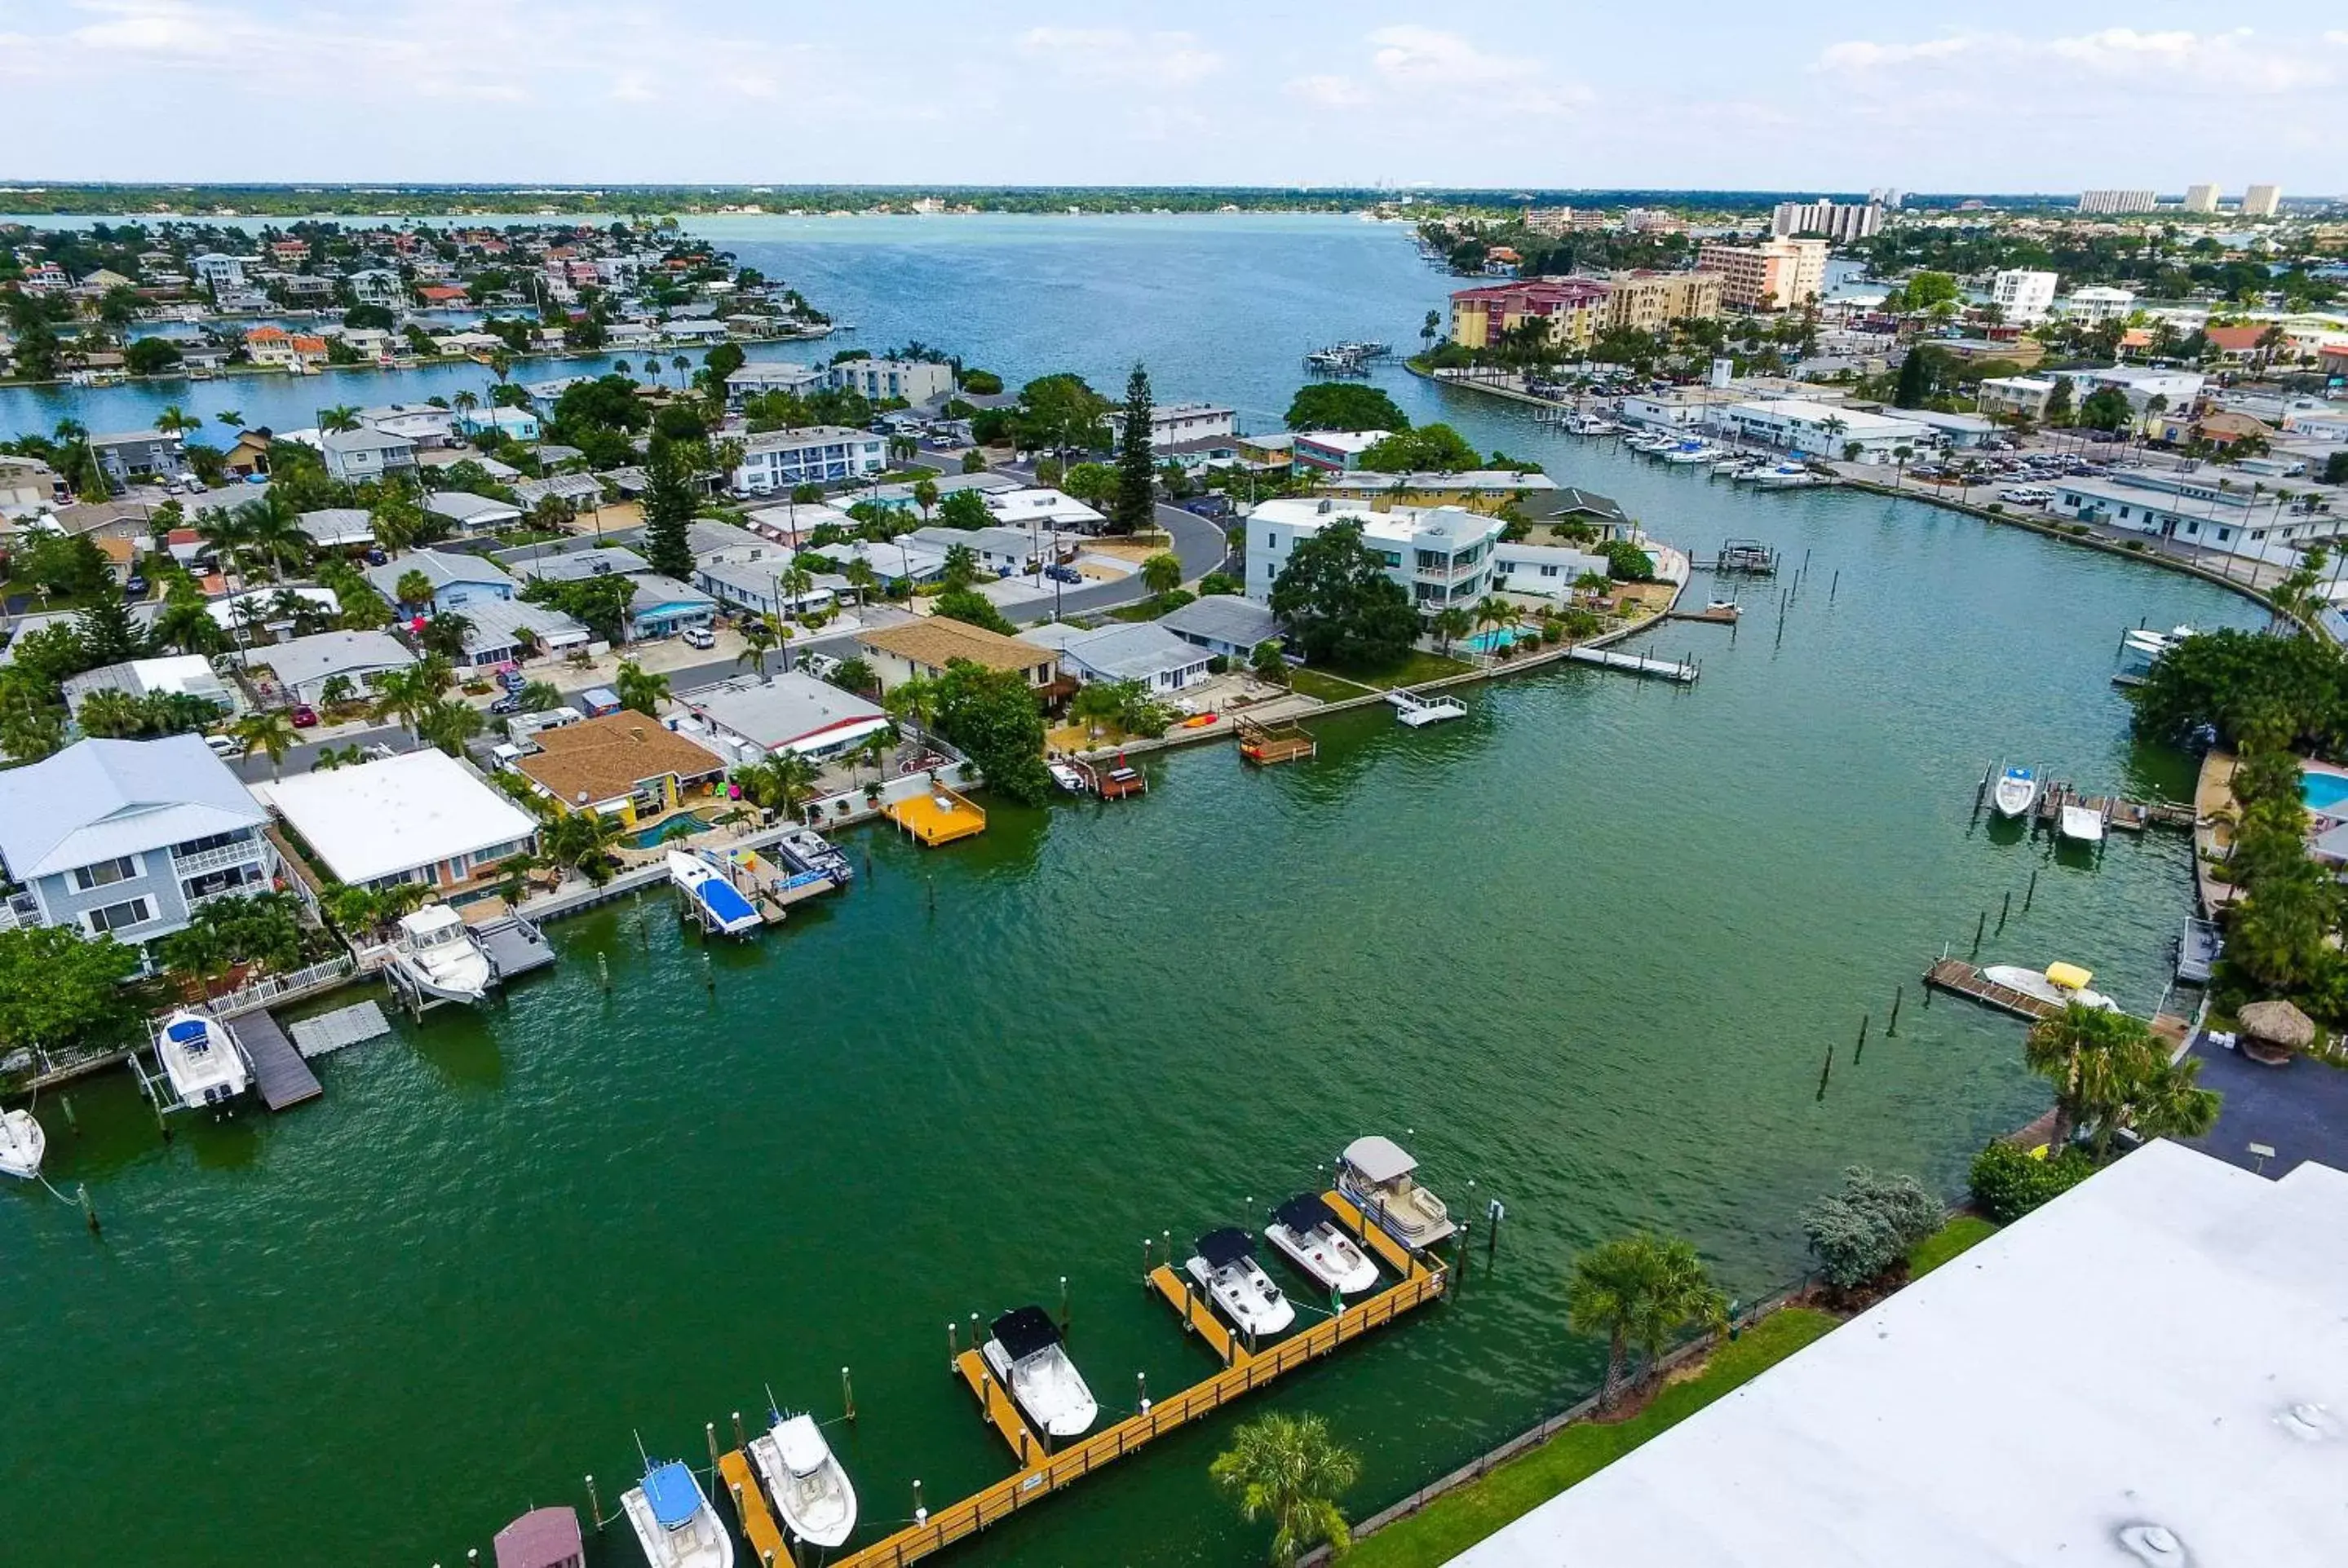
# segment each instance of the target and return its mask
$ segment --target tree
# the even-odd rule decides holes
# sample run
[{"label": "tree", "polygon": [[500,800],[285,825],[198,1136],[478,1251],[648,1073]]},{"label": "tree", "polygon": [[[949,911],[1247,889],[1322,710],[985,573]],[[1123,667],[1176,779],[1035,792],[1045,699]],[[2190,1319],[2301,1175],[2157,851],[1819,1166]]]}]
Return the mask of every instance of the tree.
[{"label": "tree", "polygon": [[2124,429],[2133,421],[2134,412],[2125,392],[2116,387],[2105,386],[2092,391],[2079,406],[2077,423],[2088,428],[2109,433]]},{"label": "tree", "polygon": [[737,655],[736,663],[752,663],[760,680],[764,681],[766,659],[782,641],[772,617],[760,615],[748,620],[741,628],[742,651]]},{"label": "tree", "polygon": [[1576,1258],[1568,1292],[1569,1322],[1575,1332],[1604,1336],[1608,1343],[1607,1368],[1601,1392],[1601,1407],[1611,1408],[1619,1397],[1627,1371],[1629,1348],[1634,1344],[1645,1352],[1650,1375],[1654,1371],[1664,1341],[1690,1323],[1719,1327],[1725,1319],[1725,1299],[1712,1286],[1692,1243],[1642,1232],[1603,1243]]},{"label": "tree", "polygon": [[2055,1091],[2055,1120],[2048,1139],[2050,1151],[2063,1151],[2081,1126],[2096,1128],[2099,1154],[2118,1127],[2128,1122],[2131,1104],[2148,1094],[2161,1101],[2160,1114],[2190,1122],[2198,1114],[2192,1095],[2209,1092],[2195,1090],[2190,1079],[2165,1078],[2167,1054],[2142,1020],[2074,1001],[2061,1013],[2034,1024],[2025,1038],[2024,1061],[2033,1072],[2048,1080]]},{"label": "tree", "polygon": [[946,496],[940,506],[938,521],[942,526],[967,531],[993,526],[995,520],[980,493],[974,489],[960,489]]},{"label": "tree", "polygon": [[432,579],[421,569],[412,569],[404,572],[396,579],[394,591],[404,608],[419,610],[432,605],[436,597]]},{"label": "tree", "polygon": [[1183,577],[1183,569],[1179,559],[1170,552],[1160,551],[1150,556],[1141,563],[1140,573],[1144,585],[1155,595],[1164,595],[1179,587]]},{"label": "tree", "polygon": [[956,588],[939,594],[932,602],[933,613],[938,617],[955,620],[1007,636],[1014,634],[1016,629],[990,600],[969,588]]},{"label": "tree", "polygon": [[852,657],[842,661],[832,672],[830,679],[834,684],[852,692],[865,694],[871,692],[878,683],[878,677],[871,665],[860,657]]},{"label": "tree", "polygon": [[1126,536],[1149,528],[1154,522],[1155,486],[1154,438],[1151,386],[1146,369],[1137,362],[1129,375],[1124,402],[1117,462],[1117,485],[1109,521],[1110,531]]},{"label": "tree", "polygon": [[1479,453],[1447,425],[1436,424],[1388,436],[1360,455],[1359,465],[1363,469],[1384,473],[1457,472],[1482,466]]},{"label": "tree", "polygon": [[1992,1220],[2001,1225],[2012,1223],[2093,1173],[2096,1165],[2083,1149],[2052,1150],[2042,1159],[2013,1144],[2001,1141],[1990,1143],[1971,1164],[1968,1187],[1974,1204]]},{"label": "tree", "polygon": [[976,764],[988,786],[1024,804],[1041,805],[1050,797],[1052,784],[1042,761],[1045,729],[1036,695],[1021,670],[994,671],[957,659],[935,682],[936,731]]},{"label": "tree", "polygon": [[133,375],[160,375],[180,363],[184,356],[179,347],[167,338],[149,336],[137,339],[127,345],[123,351],[125,366]]},{"label": "tree", "polygon": [[1640,582],[1653,580],[1653,559],[1643,547],[1625,539],[1610,540],[1599,552],[1607,560],[1609,576],[1616,580]]},{"label": "tree", "polygon": [[1474,619],[1464,606],[1451,605],[1435,613],[1428,620],[1428,630],[1437,638],[1440,650],[1447,654],[1453,642],[1468,635],[1474,628]]},{"label": "tree", "polygon": [[1321,1416],[1272,1413],[1241,1425],[1233,1433],[1232,1446],[1210,1462],[1210,1476],[1249,1522],[1268,1518],[1274,1525],[1270,1560],[1280,1568],[1292,1568],[1309,1549],[1326,1542],[1336,1554],[1350,1548],[1351,1537],[1336,1498],[1354,1483],[1360,1471],[1357,1458],[1333,1440]]},{"label": "tree", "polygon": [[1941,384],[1946,356],[1937,351],[1918,343],[1910,349],[1901,364],[1892,401],[1895,406],[1905,408],[1921,408],[1925,406]]},{"label": "tree", "polygon": [[1388,576],[1383,555],[1363,545],[1361,523],[1346,518],[1299,541],[1275,580],[1268,607],[1291,629],[1310,661],[1364,670],[1388,668],[1406,654],[1418,634],[1418,619],[1405,590]]},{"label": "tree", "polygon": [[561,708],[564,704],[563,694],[554,684],[543,680],[531,680],[525,682],[515,694],[518,712],[547,712]]},{"label": "tree", "polygon": [[124,984],[140,969],[139,951],[108,936],[86,938],[76,926],[24,927],[0,931],[0,1046],[9,1050],[29,1048],[52,1054],[70,1049],[115,1046],[129,1035],[136,1019],[135,1005]]},{"label": "tree", "polygon": [[328,433],[345,433],[357,430],[359,409],[351,405],[334,405],[322,410],[319,415],[320,429]]},{"label": "tree", "polygon": [[689,464],[674,446],[657,444],[646,466],[646,487],[643,497],[644,556],[654,571],[681,580],[691,580],[695,565],[688,531],[697,508]]},{"label": "tree", "polygon": [[1862,1165],[1847,1167],[1843,1189],[1818,1199],[1802,1212],[1802,1223],[1828,1284],[1840,1289],[1854,1289],[1879,1279],[1903,1262],[1910,1247],[1940,1228],[1943,1208],[1911,1175],[1880,1175]]},{"label": "tree", "polygon": [[1411,428],[1411,422],[1382,388],[1360,383],[1329,382],[1309,384],[1299,388],[1287,410],[1284,422],[1292,431],[1332,430],[1402,432]]},{"label": "tree", "polygon": [[2067,425],[2070,422],[2074,408],[2074,394],[2071,377],[2057,375],[2044,408],[2043,420],[2049,426]]},{"label": "tree", "polygon": [[427,651],[438,654],[453,661],[465,658],[467,636],[474,630],[473,622],[458,611],[446,610],[434,615],[427,620],[417,638],[418,644]]},{"label": "tree", "polygon": [[791,751],[770,754],[763,760],[736,770],[732,776],[748,800],[765,809],[785,815],[797,815],[800,805],[813,794],[819,771],[803,756]]},{"label": "tree", "polygon": [[1028,382],[1019,395],[1014,420],[1020,446],[1030,451],[1049,451],[1058,456],[1071,450],[1088,452],[1108,446],[1111,437],[1106,415],[1110,405],[1075,373],[1057,373]]},{"label": "tree", "polygon": [[976,553],[967,546],[958,543],[948,547],[943,559],[941,580],[951,589],[967,589],[980,577],[980,568]]},{"label": "tree", "polygon": [[298,735],[284,713],[271,709],[246,713],[232,726],[232,733],[248,753],[260,752],[269,758],[273,777],[282,778],[282,765],[284,755],[298,742]]},{"label": "tree", "polygon": [[373,715],[379,721],[396,721],[420,738],[420,722],[438,698],[438,692],[425,663],[420,663],[407,669],[391,671],[378,678],[375,685],[376,700]]},{"label": "tree", "polygon": [[419,714],[417,728],[419,738],[455,758],[463,755],[466,742],[480,733],[487,723],[479,710],[468,702],[448,699],[436,699]]},{"label": "tree", "polygon": [[608,818],[592,809],[569,811],[546,827],[541,835],[541,851],[551,864],[578,869],[598,886],[608,881],[613,874],[612,852],[623,839],[626,826],[617,816]]},{"label": "tree", "polygon": [[131,617],[127,605],[118,594],[107,593],[92,600],[74,622],[80,635],[85,653],[92,666],[113,663],[142,657],[149,651],[149,635]]},{"label": "tree", "polygon": [[1430,308],[1423,318],[1420,333],[1424,348],[1431,348],[1435,341],[1444,334],[1445,329],[1442,313],[1438,310]]},{"label": "tree", "polygon": [[669,693],[669,677],[662,673],[646,671],[633,661],[623,661],[617,669],[613,689],[623,707],[650,717],[657,717],[658,705]]},{"label": "tree", "polygon": [[1910,275],[1904,285],[1906,301],[1910,312],[1928,312],[1941,304],[1955,302],[1958,294],[1956,280],[1948,273],[1931,271],[1919,271]]}]

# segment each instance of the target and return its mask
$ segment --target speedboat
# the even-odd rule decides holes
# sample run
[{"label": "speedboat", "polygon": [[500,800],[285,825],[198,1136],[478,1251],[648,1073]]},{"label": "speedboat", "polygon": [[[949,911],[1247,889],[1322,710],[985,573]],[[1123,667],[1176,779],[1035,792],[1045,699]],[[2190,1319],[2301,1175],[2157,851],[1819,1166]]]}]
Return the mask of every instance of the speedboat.
[{"label": "speedboat", "polygon": [[724,936],[737,937],[756,932],[764,923],[757,907],[731,883],[725,872],[697,853],[670,849],[664,859],[671,881],[692,901],[704,923]]},{"label": "speedboat", "polygon": [[1649,432],[1626,436],[1622,443],[1625,448],[1647,454],[1653,454],[1671,444],[1671,438],[1656,433]]},{"label": "speedboat", "polygon": [[982,1351],[983,1361],[1025,1416],[1051,1439],[1078,1437],[1091,1426],[1098,1414],[1095,1399],[1062,1345],[1059,1330],[1041,1307],[1029,1305],[1005,1313],[994,1321]]},{"label": "speedboat", "polygon": [[1048,774],[1056,786],[1065,792],[1075,794],[1088,794],[1088,784],[1083,774],[1069,763],[1054,761],[1046,764]]},{"label": "speedboat", "polygon": [[221,1106],[244,1091],[251,1084],[251,1071],[242,1052],[222,1024],[204,1014],[182,1009],[168,1016],[158,1033],[156,1050],[160,1064],[178,1098],[187,1106]]},{"label": "speedboat", "polygon": [[0,1112],[0,1175],[30,1181],[37,1176],[45,1151],[45,1132],[28,1110],[13,1110]]},{"label": "speedboat", "polygon": [[857,1499],[851,1483],[812,1415],[773,1412],[769,1431],[749,1440],[748,1452],[782,1521],[798,1539],[829,1550],[842,1545],[853,1532],[857,1522]]},{"label": "speedboat", "polygon": [[2010,818],[2027,815],[2037,799],[2039,784],[2034,770],[2025,766],[2012,766],[2003,769],[1995,782],[1992,793],[1992,805],[1998,815]]},{"label": "speedboat", "polygon": [[1263,1234],[1272,1245],[1324,1287],[1346,1295],[1373,1289],[1379,1280],[1375,1262],[1347,1235],[1328,1205],[1316,1194],[1298,1194],[1274,1211],[1273,1219]]},{"label": "speedboat", "polygon": [[2057,830],[2062,838],[2081,843],[2100,843],[2105,835],[2105,825],[2102,814],[2084,804],[2065,803],[2058,813]]},{"label": "speedboat", "polygon": [[442,1000],[476,1004],[484,999],[494,977],[488,958],[455,908],[443,903],[422,907],[399,920],[392,954],[393,960],[423,994]]},{"label": "speedboat", "polygon": [[1205,1291],[1212,1304],[1236,1327],[1251,1337],[1280,1332],[1294,1323],[1294,1307],[1255,1261],[1253,1238],[1247,1231],[1229,1226],[1200,1235],[1194,1242],[1195,1254],[1185,1262],[1186,1273]]},{"label": "speedboat", "polygon": [[1990,982],[2059,1007],[2076,1002],[2100,1010],[2119,1011],[2118,1004],[2105,995],[2088,989],[2093,975],[2075,965],[2057,961],[2042,971],[2018,966],[1990,966],[1982,970],[1982,978]]},{"label": "speedboat", "polygon": [[1456,1228],[1441,1198],[1413,1180],[1416,1163],[1393,1141],[1378,1134],[1356,1139],[1341,1153],[1336,1183],[1338,1191],[1405,1246],[1422,1252],[1455,1233]]},{"label": "speedboat", "polygon": [[1708,600],[1705,611],[1706,615],[1724,616],[1734,619],[1741,619],[1741,604],[1736,600],[1715,597]]},{"label": "speedboat", "polygon": [[732,1568],[734,1554],[733,1540],[691,1471],[683,1461],[649,1464],[642,1484],[623,1494],[622,1506],[651,1568]]}]

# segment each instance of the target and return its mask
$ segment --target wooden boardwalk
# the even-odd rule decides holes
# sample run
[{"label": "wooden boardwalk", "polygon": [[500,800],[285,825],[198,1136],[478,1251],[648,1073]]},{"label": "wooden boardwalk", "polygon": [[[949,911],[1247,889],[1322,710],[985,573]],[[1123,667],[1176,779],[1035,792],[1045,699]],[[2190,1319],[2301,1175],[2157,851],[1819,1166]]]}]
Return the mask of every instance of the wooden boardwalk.
[{"label": "wooden boardwalk", "polygon": [[760,1568],[777,1568],[779,1563],[797,1561],[790,1554],[782,1532],[774,1519],[744,1450],[736,1449],[721,1455],[716,1462],[720,1481],[731,1500],[741,1533],[748,1544]]},{"label": "wooden boardwalk", "polygon": [[2139,801],[2119,796],[2083,794],[2066,781],[2055,781],[2045,785],[2032,811],[2037,825],[2054,830],[2058,825],[2065,805],[2081,806],[2097,815],[2108,827],[2140,834],[2152,826],[2188,832],[2198,825],[2193,807],[2164,801]]},{"label": "wooden boardwalk", "polygon": [[1924,983],[2034,1021],[2052,1017],[2063,1009],[2056,1004],[1987,980],[1979,968],[1966,961],[1945,958],[1935,962],[1924,975]]},{"label": "wooden boardwalk", "polygon": [[323,1087],[273,1015],[264,1009],[245,1014],[223,1025],[253,1068],[255,1090],[269,1111],[278,1112],[323,1095]]},{"label": "wooden boardwalk", "polygon": [[1005,1441],[1016,1460],[1025,1468],[1048,1452],[1045,1440],[1031,1429],[1005,1387],[995,1379],[980,1349],[964,1349],[954,1359],[954,1369],[981,1404],[983,1414],[991,1428]]},{"label": "wooden boardwalk", "polygon": [[1260,766],[1275,765],[1309,758],[1317,754],[1317,741],[1293,719],[1267,723],[1241,717],[1234,723],[1241,755],[1250,764]]}]

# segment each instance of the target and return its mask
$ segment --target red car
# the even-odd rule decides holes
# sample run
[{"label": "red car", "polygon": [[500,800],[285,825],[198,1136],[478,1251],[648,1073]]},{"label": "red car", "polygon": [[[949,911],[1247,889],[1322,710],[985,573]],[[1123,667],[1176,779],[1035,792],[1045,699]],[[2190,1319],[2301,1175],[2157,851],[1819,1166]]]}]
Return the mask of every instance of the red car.
[{"label": "red car", "polygon": [[314,727],[319,723],[319,715],[314,707],[305,703],[296,705],[290,711],[290,719],[293,725],[297,728]]}]

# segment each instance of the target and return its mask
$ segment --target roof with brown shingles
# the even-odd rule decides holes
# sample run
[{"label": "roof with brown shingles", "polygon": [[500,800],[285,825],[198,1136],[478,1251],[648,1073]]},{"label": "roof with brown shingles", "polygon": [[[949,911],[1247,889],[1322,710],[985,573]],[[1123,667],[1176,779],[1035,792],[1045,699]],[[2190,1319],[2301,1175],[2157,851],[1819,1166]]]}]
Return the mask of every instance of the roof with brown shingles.
[{"label": "roof with brown shingles", "polygon": [[1053,651],[962,621],[934,615],[913,622],[860,632],[856,640],[865,646],[900,657],[914,663],[942,669],[953,660],[963,659],[992,670],[1026,671],[1056,660]]},{"label": "roof with brown shingles", "polygon": [[534,738],[541,751],[520,759],[515,767],[566,804],[596,804],[631,794],[639,783],[670,774],[687,780],[723,771],[725,764],[716,754],[638,712],[624,711],[574,724],[541,731]]}]

